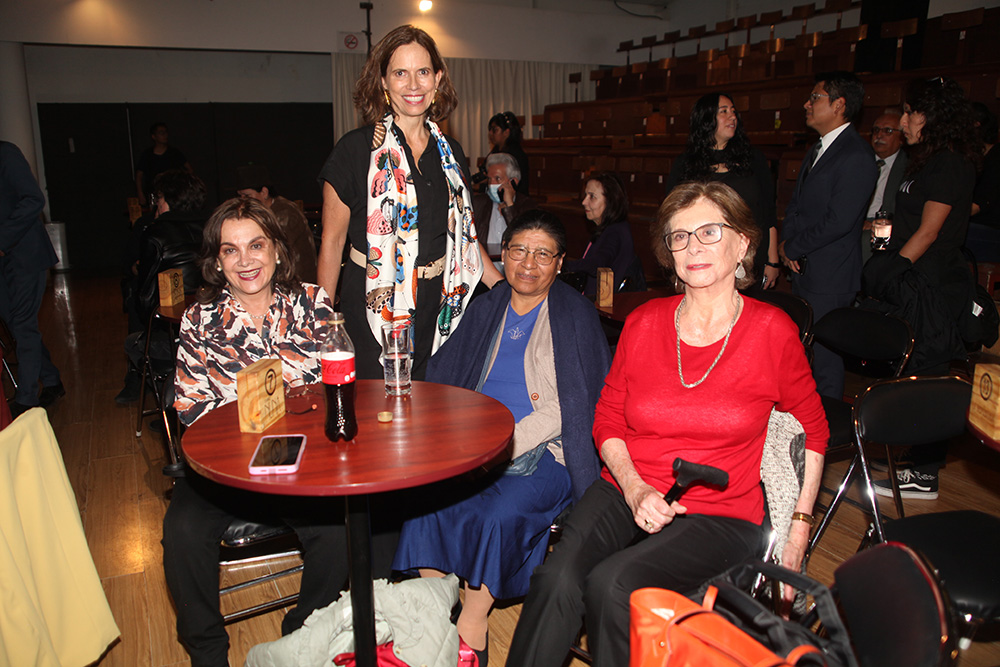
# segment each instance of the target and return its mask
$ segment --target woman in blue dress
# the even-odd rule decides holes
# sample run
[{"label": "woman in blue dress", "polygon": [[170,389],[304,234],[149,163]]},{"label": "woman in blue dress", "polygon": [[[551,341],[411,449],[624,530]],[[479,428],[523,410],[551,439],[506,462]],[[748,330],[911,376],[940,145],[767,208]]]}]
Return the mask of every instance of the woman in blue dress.
[{"label": "woman in blue dress", "polygon": [[503,402],[515,418],[512,460],[475,482],[451,486],[437,498],[431,511],[405,522],[393,568],[402,571],[419,570],[422,577],[454,572],[465,581],[465,602],[457,623],[460,636],[479,654],[481,667],[486,667],[487,616],[495,600],[526,595],[532,570],[544,559],[550,522],[582,494],[598,476],[601,468],[591,436],[594,411],[610,362],[609,350],[592,303],[557,278],[565,254],[566,234],[561,222],[552,214],[537,210],[524,213],[506,229],[501,245],[506,281],[472,303],[459,328],[431,359],[426,379],[476,390]]}]

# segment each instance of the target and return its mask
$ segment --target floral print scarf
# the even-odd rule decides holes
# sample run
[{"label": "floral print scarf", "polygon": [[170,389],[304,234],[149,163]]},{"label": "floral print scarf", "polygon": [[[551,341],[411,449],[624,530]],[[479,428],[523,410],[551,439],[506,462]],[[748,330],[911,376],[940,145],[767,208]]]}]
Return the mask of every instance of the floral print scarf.
[{"label": "floral print scarf", "polygon": [[[368,175],[366,288],[367,322],[376,340],[381,341],[382,323],[414,318],[416,310],[419,208],[410,168],[404,151],[393,129],[393,116],[389,113],[375,127]],[[464,174],[443,134],[435,123],[426,121],[432,139],[437,145],[448,188],[448,216],[442,292],[432,349],[432,355],[455,329],[476,285],[482,276],[483,269],[472,212],[471,194],[465,181]]]}]

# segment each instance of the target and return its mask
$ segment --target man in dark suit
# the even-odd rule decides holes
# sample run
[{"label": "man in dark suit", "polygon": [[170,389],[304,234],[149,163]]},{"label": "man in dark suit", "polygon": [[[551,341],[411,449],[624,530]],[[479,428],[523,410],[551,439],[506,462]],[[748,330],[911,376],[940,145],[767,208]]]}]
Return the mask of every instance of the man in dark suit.
[{"label": "man in dark suit", "polygon": [[[810,149],[802,165],[794,193],[786,210],[778,256],[792,272],[793,292],[810,302],[816,321],[835,308],[851,306],[860,287],[862,261],[859,241],[865,216],[878,174],[872,147],[860,136],[851,123],[862,107],[864,88],[856,76],[848,72],[831,72],[817,75],[813,91],[804,105],[807,125],[820,133],[820,141]],[[816,345],[813,368],[819,394],[842,399],[844,383],[844,367],[840,356],[820,345]]]},{"label": "man in dark suit", "polygon": [[506,227],[523,212],[537,208],[537,203],[529,197],[516,191],[517,185],[521,178],[521,172],[516,160],[513,156],[503,153],[495,153],[488,156],[485,163],[487,173],[486,194],[473,194],[473,209],[478,238],[490,255],[499,254],[501,240]]},{"label": "man in dark suit", "polygon": [[[0,315],[17,343],[18,374],[19,380],[17,391],[10,404],[11,416],[15,417],[32,407],[46,407],[66,393],[58,370],[51,361],[38,327],[38,314],[45,289],[48,269],[57,263],[58,259],[40,217],[45,201],[28,163],[17,146],[7,142],[0,142]],[[39,380],[43,388],[39,394]]]},{"label": "man in dark suit", "polygon": [[876,120],[872,128],[871,141],[876,156],[876,165],[879,169],[876,187],[868,208],[862,238],[862,255],[864,264],[872,255],[870,240],[871,223],[876,213],[883,210],[893,213],[895,209],[895,196],[901,184],[908,162],[908,156],[902,148],[902,133],[900,127],[901,111],[897,109],[887,109]]}]

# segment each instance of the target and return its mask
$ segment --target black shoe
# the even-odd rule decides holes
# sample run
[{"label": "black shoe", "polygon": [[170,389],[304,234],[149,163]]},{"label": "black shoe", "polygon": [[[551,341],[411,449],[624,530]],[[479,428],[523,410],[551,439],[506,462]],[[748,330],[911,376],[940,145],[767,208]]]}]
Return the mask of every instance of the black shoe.
[{"label": "black shoe", "polygon": [[61,381],[55,385],[46,387],[44,385],[39,396],[39,403],[40,407],[46,408],[52,405],[57,400],[65,395],[66,391],[62,382]]},{"label": "black shoe", "polygon": [[[897,469],[897,479],[900,491],[900,496],[903,498],[933,500],[938,498],[938,473],[926,474],[910,468]],[[877,495],[887,497],[893,497],[891,479],[874,481],[874,488]]]},{"label": "black shoe", "polygon": [[[909,455],[910,449],[906,448],[896,456],[895,461],[897,470],[913,467],[914,464]],[[888,472],[888,462],[884,456],[869,457],[869,469],[879,472]]]},{"label": "black shoe", "polygon": [[12,419],[15,419],[22,414],[28,410],[34,407],[39,407],[37,406],[30,406],[22,404],[14,400],[8,402],[9,410],[11,414]]},{"label": "black shoe", "polygon": [[115,402],[120,405],[127,405],[136,402],[140,398],[141,381],[141,377],[138,373],[130,371],[126,374],[124,388],[115,396]]}]

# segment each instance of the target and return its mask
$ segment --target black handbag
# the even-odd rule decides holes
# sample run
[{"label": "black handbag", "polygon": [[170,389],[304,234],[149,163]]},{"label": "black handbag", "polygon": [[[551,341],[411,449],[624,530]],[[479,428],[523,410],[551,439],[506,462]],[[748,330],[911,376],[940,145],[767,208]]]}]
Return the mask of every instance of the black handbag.
[{"label": "black handbag", "polygon": [[[719,590],[714,609],[735,625],[780,656],[786,657],[790,651],[803,644],[813,644],[823,655],[803,655],[798,664],[832,667],[859,667],[852,649],[849,635],[830,590],[826,586],[803,574],[794,572],[778,565],[757,560],[752,560],[735,567],[701,587],[698,592],[689,596],[693,601],[700,602],[709,586],[714,586]],[[752,597],[748,592],[759,574],[771,580],[786,583],[815,600],[815,607],[803,622],[783,618]],[[815,616],[822,625],[823,632],[818,634],[811,629]]]}]

